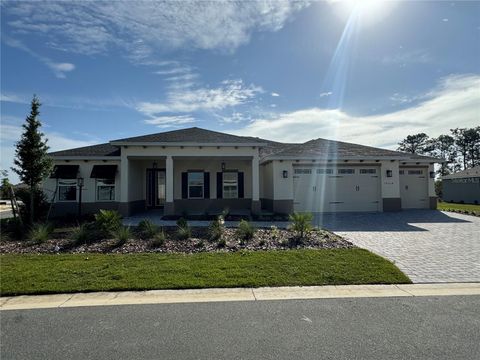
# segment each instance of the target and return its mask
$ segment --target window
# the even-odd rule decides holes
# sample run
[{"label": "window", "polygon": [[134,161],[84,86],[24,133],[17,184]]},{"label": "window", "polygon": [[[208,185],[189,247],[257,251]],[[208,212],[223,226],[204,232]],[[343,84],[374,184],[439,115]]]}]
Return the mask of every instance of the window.
[{"label": "window", "polygon": [[408,170],[408,175],[422,175],[423,173],[423,171],[421,170]]},{"label": "window", "polygon": [[317,169],[316,172],[318,174],[333,174],[333,169],[329,169],[331,168],[327,169]]},{"label": "window", "polygon": [[401,175],[404,175],[404,170],[399,170],[399,174]]},{"label": "window", "polygon": [[360,174],[376,174],[376,169],[360,169]]},{"label": "window", "polygon": [[223,175],[223,198],[230,199],[238,198],[238,173],[236,172],[224,172]]},{"label": "window", "polygon": [[58,200],[61,201],[76,201],[77,187],[77,180],[75,179],[59,179],[58,182]]},{"label": "window", "polygon": [[97,200],[100,201],[114,201],[115,199],[115,180],[113,179],[97,179],[96,182],[97,196]]},{"label": "window", "polygon": [[188,172],[188,198],[193,199],[202,199],[204,196],[203,190],[204,188],[204,173],[202,172]]},{"label": "window", "polygon": [[354,174],[356,170],[347,168],[345,169],[338,169],[338,174]]},{"label": "window", "polygon": [[311,169],[295,169],[294,172],[296,174],[310,174],[312,173]]}]

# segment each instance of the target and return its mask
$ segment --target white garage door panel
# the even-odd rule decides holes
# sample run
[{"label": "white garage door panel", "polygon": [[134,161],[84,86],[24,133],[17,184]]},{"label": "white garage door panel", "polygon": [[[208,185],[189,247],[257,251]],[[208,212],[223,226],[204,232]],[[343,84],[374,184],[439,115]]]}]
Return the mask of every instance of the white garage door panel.
[{"label": "white garage door panel", "polygon": [[427,175],[428,171],[426,169],[412,168],[400,168],[400,191],[402,206],[405,209],[412,209],[427,208],[429,207],[428,194],[428,179]]},{"label": "white garage door panel", "polygon": [[374,167],[370,168],[351,166],[353,167],[331,168],[326,169],[318,168],[303,168],[299,167],[294,170],[294,210],[301,212],[339,212],[362,211],[379,211],[380,197],[380,192],[379,169]]}]

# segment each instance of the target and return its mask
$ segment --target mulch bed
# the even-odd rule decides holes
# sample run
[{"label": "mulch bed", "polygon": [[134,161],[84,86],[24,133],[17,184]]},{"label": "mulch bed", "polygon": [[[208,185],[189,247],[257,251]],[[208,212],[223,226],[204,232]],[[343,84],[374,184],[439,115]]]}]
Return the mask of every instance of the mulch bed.
[{"label": "mulch bed", "polygon": [[295,248],[322,249],[349,248],[355,247],[353,244],[334,234],[325,230],[316,230],[311,232],[303,241],[299,242],[294,233],[288,230],[280,229],[273,230],[269,229],[257,229],[253,239],[243,244],[235,233],[235,229],[226,228],[222,237],[225,241],[225,246],[219,245],[218,241],[208,241],[207,228],[192,228],[192,237],[186,240],[176,239],[176,228],[164,228],[167,238],[163,245],[156,247],[152,246],[152,241],[135,238],[118,247],[116,239],[105,239],[89,244],[74,246],[68,236],[71,231],[56,231],[49,240],[41,244],[33,244],[27,241],[15,241],[3,239],[0,243],[0,254],[13,253],[49,253],[53,254],[58,253],[149,253],[153,252],[162,253],[191,253],[220,251],[225,252],[231,252],[243,250],[281,250]]}]

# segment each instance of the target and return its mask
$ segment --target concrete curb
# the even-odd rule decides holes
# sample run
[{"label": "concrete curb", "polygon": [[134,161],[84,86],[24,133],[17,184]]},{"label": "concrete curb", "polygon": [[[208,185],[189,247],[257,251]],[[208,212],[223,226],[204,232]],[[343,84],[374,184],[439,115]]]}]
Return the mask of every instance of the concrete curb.
[{"label": "concrete curb", "polygon": [[480,283],[451,283],[447,284],[417,284],[395,285],[356,285],[334,286],[289,287],[243,288],[228,288],[173,290],[163,290],[85,293],[4,297],[0,298],[0,311],[9,310],[97,306],[148,304],[181,303],[243,301],[286,300],[340,298],[393,297],[440,296],[465,295],[480,295]]}]

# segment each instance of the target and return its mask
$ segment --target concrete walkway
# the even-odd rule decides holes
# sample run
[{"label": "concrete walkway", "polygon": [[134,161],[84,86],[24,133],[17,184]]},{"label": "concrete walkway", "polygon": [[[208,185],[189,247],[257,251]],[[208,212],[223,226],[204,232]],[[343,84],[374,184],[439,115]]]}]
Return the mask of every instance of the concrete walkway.
[{"label": "concrete walkway", "polygon": [[100,306],[146,304],[179,303],[215,302],[236,301],[253,301],[303,299],[344,298],[383,297],[447,296],[458,295],[480,295],[480,283],[462,283],[458,284],[418,284],[390,285],[359,285],[329,286],[258,288],[246,288],[166,290],[85,293],[46,295],[7,297],[0,298],[0,310],[10,310],[69,307]]}]

